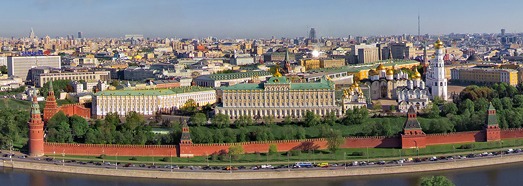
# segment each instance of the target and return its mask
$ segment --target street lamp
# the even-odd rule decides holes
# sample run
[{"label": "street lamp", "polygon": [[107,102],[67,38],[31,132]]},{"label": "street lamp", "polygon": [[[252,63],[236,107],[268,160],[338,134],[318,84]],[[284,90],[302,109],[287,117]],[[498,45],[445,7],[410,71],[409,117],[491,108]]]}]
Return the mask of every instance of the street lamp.
[{"label": "street lamp", "polygon": [[230,157],[229,160],[230,158],[230,162],[229,169],[231,174],[232,172],[232,156],[230,153]]},{"label": "street lamp", "polygon": [[370,160],[369,159],[369,151],[368,147],[366,147],[367,157],[367,164]]},{"label": "street lamp", "polygon": [[10,148],[9,146],[10,152],[9,157],[12,163],[12,158],[13,152],[12,154],[13,148],[13,140],[10,140]]},{"label": "street lamp", "polygon": [[172,157],[172,149],[170,152],[170,161],[171,167],[170,165],[171,172],[173,172],[173,168]]},{"label": "street lamp", "polygon": [[501,148],[500,152],[502,158],[503,156],[503,141],[500,141]]},{"label": "street lamp", "polygon": [[290,173],[290,163],[289,152],[287,152],[287,164],[288,170]]},{"label": "street lamp", "polygon": [[414,140],[416,148],[417,153],[417,157],[419,160],[419,150],[418,145],[416,140]]},{"label": "street lamp", "polygon": [[65,149],[63,149],[62,156],[63,159],[62,160],[63,166],[65,166]]},{"label": "street lamp", "polygon": [[116,152],[116,158],[115,162],[116,160],[115,164],[115,168],[117,171],[118,167],[118,152]]},{"label": "street lamp", "polygon": [[344,169],[347,169],[347,165],[346,156],[346,152],[344,152],[343,157],[345,165],[344,164]]}]

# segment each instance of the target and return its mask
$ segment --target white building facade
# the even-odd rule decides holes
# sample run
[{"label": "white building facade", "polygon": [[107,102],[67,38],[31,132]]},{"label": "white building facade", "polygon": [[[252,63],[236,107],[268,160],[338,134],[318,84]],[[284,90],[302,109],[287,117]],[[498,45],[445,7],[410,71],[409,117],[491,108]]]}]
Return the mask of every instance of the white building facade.
[{"label": "white building facade", "polygon": [[430,89],[433,100],[435,97],[439,97],[444,100],[448,100],[447,89],[447,80],[445,77],[445,71],[444,62],[443,58],[445,54],[445,50],[444,43],[439,39],[434,43],[435,51],[435,57],[432,61],[431,59],[429,67],[427,70],[427,75],[426,79],[427,85]]}]

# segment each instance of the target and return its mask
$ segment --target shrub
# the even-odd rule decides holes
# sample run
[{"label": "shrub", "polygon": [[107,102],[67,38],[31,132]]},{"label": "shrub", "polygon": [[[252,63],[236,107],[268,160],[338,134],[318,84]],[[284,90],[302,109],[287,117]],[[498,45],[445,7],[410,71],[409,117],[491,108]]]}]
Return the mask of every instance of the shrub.
[{"label": "shrub", "polygon": [[106,157],[106,155],[104,154],[102,154],[97,158],[101,159],[105,159]]},{"label": "shrub", "polygon": [[474,148],[474,144],[464,144],[466,145],[462,145],[457,148],[459,149],[473,149]]},{"label": "shrub", "polygon": [[289,154],[291,156],[300,156],[301,155],[301,151],[299,150],[291,150],[286,153]]},{"label": "shrub", "polygon": [[362,152],[352,152],[351,156],[364,156],[364,153]]},{"label": "shrub", "polygon": [[136,161],[138,159],[136,157],[132,157],[128,160]]}]

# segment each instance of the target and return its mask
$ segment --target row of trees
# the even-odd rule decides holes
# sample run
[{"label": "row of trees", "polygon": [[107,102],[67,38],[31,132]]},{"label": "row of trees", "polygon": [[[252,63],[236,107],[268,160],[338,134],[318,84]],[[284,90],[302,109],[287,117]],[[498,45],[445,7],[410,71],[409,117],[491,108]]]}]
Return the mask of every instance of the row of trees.
[{"label": "row of trees", "polygon": [[62,112],[57,112],[48,122],[46,126],[47,134],[46,141],[51,142],[70,143],[74,142],[79,143],[104,144],[150,144],[173,143],[172,136],[155,136],[152,132],[151,126],[147,125],[143,116],[135,112],[130,112],[125,118],[123,123],[115,112],[108,114],[104,120],[98,120],[94,121],[94,124],[90,124],[83,118],[76,115],[68,117]]}]

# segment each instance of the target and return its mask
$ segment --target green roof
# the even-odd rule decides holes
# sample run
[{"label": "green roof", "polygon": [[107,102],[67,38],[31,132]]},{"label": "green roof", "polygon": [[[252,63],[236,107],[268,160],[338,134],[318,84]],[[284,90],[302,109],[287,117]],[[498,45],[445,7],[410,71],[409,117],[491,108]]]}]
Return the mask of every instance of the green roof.
[{"label": "green roof", "polygon": [[214,89],[206,87],[191,86],[189,87],[181,87],[170,89],[161,89],[139,90],[114,90],[102,91],[95,94],[95,96],[151,96],[168,95],[193,92],[205,91],[214,90]]},{"label": "green roof", "polygon": [[218,80],[239,79],[242,78],[247,78],[255,76],[266,76],[271,75],[271,73],[267,71],[251,71],[249,72],[242,72],[232,73],[216,74],[212,74],[207,76],[211,79]]},{"label": "green roof", "polygon": [[238,84],[226,87],[221,87],[222,90],[263,90],[265,84],[271,85],[274,84],[289,84],[291,90],[298,90],[319,89],[334,89],[334,83],[324,78],[321,79],[320,82],[316,82],[296,83],[292,83],[288,81],[286,77],[272,77],[265,83],[258,83],[260,84],[252,83]]}]

